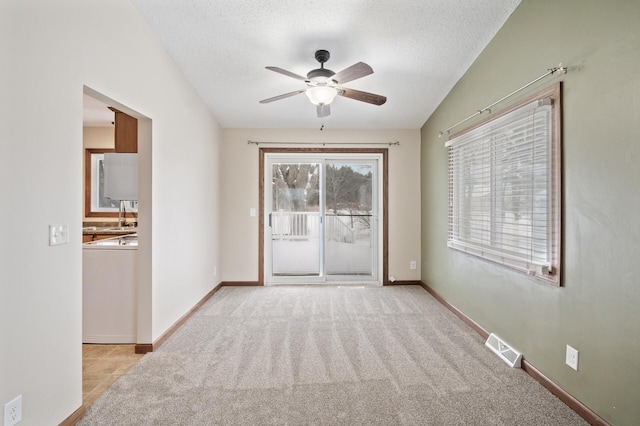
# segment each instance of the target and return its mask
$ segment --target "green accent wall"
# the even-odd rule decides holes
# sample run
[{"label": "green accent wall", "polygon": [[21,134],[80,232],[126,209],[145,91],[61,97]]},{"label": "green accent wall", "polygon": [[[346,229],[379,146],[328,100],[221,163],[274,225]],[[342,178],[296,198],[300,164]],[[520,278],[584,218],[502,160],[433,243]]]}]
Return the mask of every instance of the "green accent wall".
[{"label": "green accent wall", "polygon": [[[640,0],[524,0],[421,129],[422,255],[422,280],[488,331],[495,333],[523,353],[526,360],[561,387],[608,422],[615,425],[640,425]],[[563,81],[563,251],[562,287],[556,287],[517,272],[447,248],[448,172],[446,136],[439,137],[439,132],[538,77],[560,63],[569,68],[566,75],[548,77],[493,108],[497,112],[534,93],[559,81]],[[565,365],[565,349],[567,344],[579,350],[579,368],[577,372]],[[454,131],[485,117],[485,113]]]}]

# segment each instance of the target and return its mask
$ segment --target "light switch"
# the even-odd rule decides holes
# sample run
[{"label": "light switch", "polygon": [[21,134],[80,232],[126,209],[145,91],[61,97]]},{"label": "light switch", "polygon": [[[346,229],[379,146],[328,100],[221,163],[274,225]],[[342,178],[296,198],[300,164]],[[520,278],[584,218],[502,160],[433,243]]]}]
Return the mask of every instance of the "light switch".
[{"label": "light switch", "polygon": [[250,217],[255,217],[256,215],[256,209],[254,208],[250,208]]},{"label": "light switch", "polygon": [[52,246],[58,245],[65,244],[69,243],[69,224],[62,224],[60,225],[49,225],[49,245]]}]

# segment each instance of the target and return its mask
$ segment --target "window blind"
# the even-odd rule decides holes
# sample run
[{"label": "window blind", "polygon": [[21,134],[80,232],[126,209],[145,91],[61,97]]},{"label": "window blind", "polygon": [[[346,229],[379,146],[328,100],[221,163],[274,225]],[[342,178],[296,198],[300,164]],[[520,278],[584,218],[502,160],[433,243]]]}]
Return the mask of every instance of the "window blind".
[{"label": "window blind", "polygon": [[452,139],[446,143],[449,153],[449,224],[448,247],[460,250],[534,274],[545,275],[552,273],[553,258],[555,254],[554,239],[554,187],[552,132],[552,98],[536,100]]}]

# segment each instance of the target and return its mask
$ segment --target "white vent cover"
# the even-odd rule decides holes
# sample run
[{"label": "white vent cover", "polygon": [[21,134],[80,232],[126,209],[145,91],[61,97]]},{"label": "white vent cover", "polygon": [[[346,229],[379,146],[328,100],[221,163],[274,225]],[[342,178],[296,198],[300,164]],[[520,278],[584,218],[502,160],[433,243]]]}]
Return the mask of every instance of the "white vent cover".
[{"label": "white vent cover", "polygon": [[489,348],[495,353],[509,365],[514,368],[521,368],[521,362],[522,354],[519,353],[506,344],[503,340],[496,336],[492,332],[485,343],[485,346]]}]

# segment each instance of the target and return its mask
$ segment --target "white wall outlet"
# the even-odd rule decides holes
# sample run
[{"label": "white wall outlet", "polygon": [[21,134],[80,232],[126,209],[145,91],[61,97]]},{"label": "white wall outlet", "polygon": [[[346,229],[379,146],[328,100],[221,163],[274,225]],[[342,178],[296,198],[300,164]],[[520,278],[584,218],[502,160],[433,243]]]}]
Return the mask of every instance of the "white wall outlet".
[{"label": "white wall outlet", "polygon": [[578,357],[579,351],[574,348],[568,345],[566,347],[566,359],[565,361],[567,365],[576,371],[578,371]]},{"label": "white wall outlet", "polygon": [[416,270],[417,268],[417,262],[415,261],[410,261],[410,269],[412,270]]},{"label": "white wall outlet", "polygon": [[49,245],[52,246],[58,245],[65,244],[69,243],[69,224],[63,224],[61,225],[49,225]]},{"label": "white wall outlet", "polygon": [[21,421],[22,417],[22,395],[19,396],[4,405],[4,426],[12,426],[16,424]]}]

